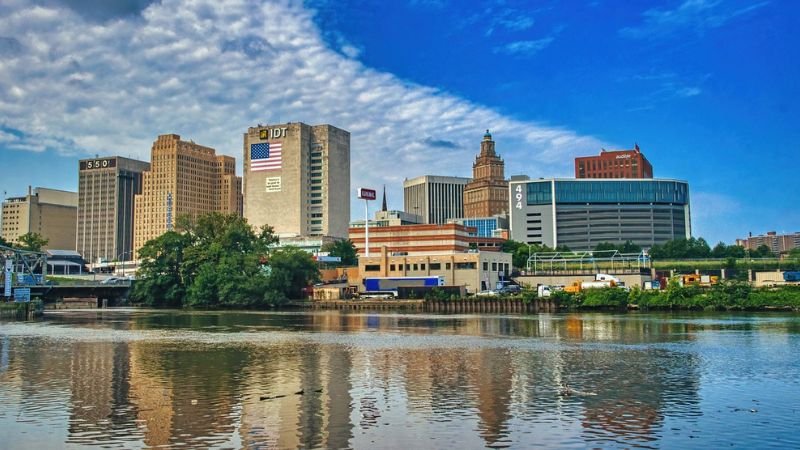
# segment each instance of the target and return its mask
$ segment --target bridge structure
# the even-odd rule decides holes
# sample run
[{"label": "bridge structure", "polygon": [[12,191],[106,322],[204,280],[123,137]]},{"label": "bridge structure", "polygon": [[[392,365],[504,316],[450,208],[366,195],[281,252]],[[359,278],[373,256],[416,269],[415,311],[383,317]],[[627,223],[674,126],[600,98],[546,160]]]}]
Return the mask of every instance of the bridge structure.
[{"label": "bridge structure", "polygon": [[21,292],[25,292],[25,298],[37,297],[43,299],[47,302],[54,302],[72,298],[89,299],[97,299],[97,306],[104,304],[117,305],[126,300],[131,288],[132,282],[127,279],[116,280],[112,282],[102,281],[76,280],[70,283],[54,284],[47,280],[47,253],[30,251],[0,245],[0,265],[3,269],[2,274],[3,288],[0,292],[0,299],[7,301],[18,300],[22,297]]},{"label": "bridge structure", "polygon": [[21,296],[17,293],[17,289],[30,290],[25,292],[32,294],[47,289],[46,277],[47,273],[47,254],[42,252],[36,252],[0,245],[0,264],[3,269],[3,287],[2,296],[7,300]]}]

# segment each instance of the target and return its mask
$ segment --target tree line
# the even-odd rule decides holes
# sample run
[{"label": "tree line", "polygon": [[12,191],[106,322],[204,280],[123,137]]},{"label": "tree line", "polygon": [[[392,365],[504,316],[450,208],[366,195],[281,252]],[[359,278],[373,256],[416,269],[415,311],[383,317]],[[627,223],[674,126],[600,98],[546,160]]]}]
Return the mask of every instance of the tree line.
[{"label": "tree line", "polygon": [[15,248],[28,251],[41,252],[43,248],[49,243],[49,240],[40,234],[34,232],[30,232],[20,236],[18,244],[14,245],[1,237],[0,238],[0,245],[7,247]]},{"label": "tree line", "polygon": [[278,241],[271,227],[264,226],[256,230],[242,217],[211,213],[193,218],[179,217],[175,229],[147,242],[139,251],[140,264],[131,297],[132,302],[154,307],[231,308],[256,308],[279,304],[302,297],[303,289],[319,280],[319,272],[316,263],[308,252],[293,247],[273,248]]}]

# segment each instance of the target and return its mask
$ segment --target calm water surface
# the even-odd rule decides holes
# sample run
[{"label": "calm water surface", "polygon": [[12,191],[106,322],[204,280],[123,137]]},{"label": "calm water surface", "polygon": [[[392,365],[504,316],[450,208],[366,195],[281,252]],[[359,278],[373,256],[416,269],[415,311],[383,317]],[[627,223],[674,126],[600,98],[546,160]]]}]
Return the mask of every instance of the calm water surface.
[{"label": "calm water surface", "polygon": [[758,315],[570,314],[520,316],[364,314],[348,314],[334,311],[285,313],[193,313],[169,311],[94,311],[50,312],[38,322],[0,322],[0,449],[20,449],[100,446],[119,448],[459,448],[800,448],[800,315]]}]

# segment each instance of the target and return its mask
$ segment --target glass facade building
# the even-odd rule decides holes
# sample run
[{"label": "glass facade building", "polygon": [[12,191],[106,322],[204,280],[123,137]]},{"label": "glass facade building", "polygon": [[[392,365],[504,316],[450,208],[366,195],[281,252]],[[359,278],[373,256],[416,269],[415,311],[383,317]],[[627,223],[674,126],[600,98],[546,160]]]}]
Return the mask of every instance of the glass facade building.
[{"label": "glass facade building", "polygon": [[588,250],[603,242],[621,243],[630,240],[644,248],[678,238],[688,238],[691,234],[688,184],[682,181],[659,179],[542,179],[512,181],[510,188],[511,200],[510,237],[521,242],[541,244],[550,246],[565,245],[574,250]]},{"label": "glass facade building", "polygon": [[448,223],[455,223],[469,227],[476,228],[477,232],[471,235],[479,237],[485,237],[489,238],[494,237],[500,237],[498,231],[507,230],[508,226],[508,220],[507,216],[498,215],[497,216],[478,218],[460,218],[448,220]]}]

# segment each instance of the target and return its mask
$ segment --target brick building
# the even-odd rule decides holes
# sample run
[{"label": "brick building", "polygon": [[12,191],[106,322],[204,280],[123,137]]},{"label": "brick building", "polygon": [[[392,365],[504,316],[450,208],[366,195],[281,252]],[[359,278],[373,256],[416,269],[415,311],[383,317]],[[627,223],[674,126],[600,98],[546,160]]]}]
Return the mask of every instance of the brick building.
[{"label": "brick building", "polygon": [[235,175],[235,158],[216,154],[215,149],[182,140],[178,134],[159,135],[152,147],[150,170],[144,171],[142,175],[142,193],[134,196],[134,251],[138,251],[147,241],[157,237],[172,228],[177,218],[182,215],[195,216],[206,213],[215,212],[226,214],[242,214],[242,178]]},{"label": "brick building", "polygon": [[449,218],[467,218],[488,217],[508,212],[508,182],[504,176],[504,161],[495,153],[495,143],[492,139],[488,129],[481,143],[481,149],[473,165],[473,178],[464,188],[463,198],[464,216],[455,216]]},{"label": "brick building", "polygon": [[653,170],[651,164],[640,150],[638,143],[633,150],[626,150],[606,151],[604,148],[598,156],[579,157],[575,158],[575,178],[653,178]]}]

